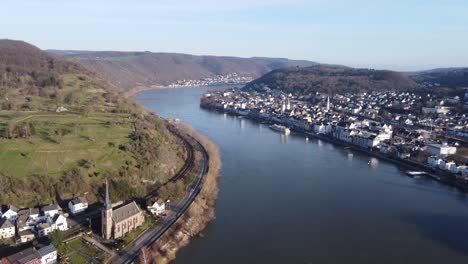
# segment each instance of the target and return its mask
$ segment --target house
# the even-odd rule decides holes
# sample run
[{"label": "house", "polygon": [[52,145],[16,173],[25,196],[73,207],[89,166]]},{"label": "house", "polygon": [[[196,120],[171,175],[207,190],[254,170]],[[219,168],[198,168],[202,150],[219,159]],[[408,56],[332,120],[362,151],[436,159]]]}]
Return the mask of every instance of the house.
[{"label": "house", "polygon": [[18,232],[28,230],[34,230],[34,226],[35,222],[31,217],[30,214],[31,210],[28,208],[24,209],[19,210],[18,215],[18,217],[16,223],[16,227],[18,231]]},{"label": "house", "polygon": [[2,217],[7,219],[11,221],[13,223],[15,223],[18,215],[18,208],[17,208],[12,205],[7,205],[9,206],[5,206],[2,211]]},{"label": "house", "polygon": [[58,214],[53,217],[49,217],[47,222],[51,227],[52,231],[57,230],[64,231],[68,230],[68,225],[67,220],[63,214]]},{"label": "house", "polygon": [[47,264],[56,263],[57,259],[57,251],[55,247],[51,244],[52,245],[49,245],[39,249],[37,252],[39,253],[41,260],[41,264]]},{"label": "house", "polygon": [[15,227],[9,219],[5,218],[1,218],[0,221],[0,239],[6,239],[11,238],[15,236]]},{"label": "house", "polygon": [[328,124],[324,124],[323,123],[319,124],[315,124],[314,127],[314,132],[317,134],[330,134],[332,131],[332,126]]},{"label": "house", "polygon": [[88,204],[87,200],[83,197],[78,197],[76,198],[75,198],[68,203],[68,206],[72,214],[77,214],[83,212],[88,208]]},{"label": "house", "polygon": [[21,243],[26,243],[26,242],[34,240],[35,236],[35,234],[30,230],[24,230],[26,231],[22,231],[18,232],[18,236],[20,240]]},{"label": "house", "polygon": [[148,207],[149,211],[154,215],[158,216],[162,214],[165,210],[165,205],[166,205],[164,201],[163,200],[159,198],[153,204],[153,205]]},{"label": "house", "polygon": [[61,210],[62,210],[60,206],[56,204],[54,204],[52,205],[43,206],[42,209],[43,215],[47,217],[48,216],[53,217],[57,214],[59,214]]},{"label": "house", "polygon": [[14,254],[7,257],[4,257],[1,259],[2,263],[7,264],[42,264],[41,260],[41,256],[35,248],[31,247]]},{"label": "house", "polygon": [[39,213],[40,213],[38,208],[30,208],[29,216],[30,220],[35,221],[39,218]]},{"label": "house", "polygon": [[435,156],[431,156],[427,158],[427,163],[433,168],[438,168],[440,163],[443,161],[443,160]]},{"label": "house", "polygon": [[36,226],[38,236],[41,237],[47,236],[47,235],[53,231],[51,225],[48,223],[41,223]]},{"label": "house", "polygon": [[444,165],[446,165],[446,170],[447,170],[454,174],[458,173],[458,167],[455,162],[451,161],[453,162],[448,162]]},{"label": "house", "polygon": [[446,143],[442,144],[429,144],[427,145],[427,149],[431,154],[432,155],[451,155],[456,153],[457,149],[456,147],[447,145]]}]

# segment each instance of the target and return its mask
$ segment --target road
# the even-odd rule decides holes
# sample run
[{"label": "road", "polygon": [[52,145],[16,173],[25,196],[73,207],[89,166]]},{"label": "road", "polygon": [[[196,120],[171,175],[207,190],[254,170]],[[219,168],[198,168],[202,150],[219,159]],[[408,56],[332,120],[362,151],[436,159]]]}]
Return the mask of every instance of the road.
[{"label": "road", "polygon": [[193,138],[191,138],[195,145],[193,147],[202,153],[202,164],[201,169],[195,180],[195,184],[193,186],[188,192],[183,200],[175,207],[180,209],[172,216],[164,220],[162,224],[155,228],[147,231],[131,244],[133,244],[132,248],[124,252],[121,253],[109,262],[113,263],[122,264],[132,263],[138,256],[142,248],[148,248],[166,232],[187,210],[200,192],[204,178],[208,171],[208,154],[204,147],[199,142]]}]

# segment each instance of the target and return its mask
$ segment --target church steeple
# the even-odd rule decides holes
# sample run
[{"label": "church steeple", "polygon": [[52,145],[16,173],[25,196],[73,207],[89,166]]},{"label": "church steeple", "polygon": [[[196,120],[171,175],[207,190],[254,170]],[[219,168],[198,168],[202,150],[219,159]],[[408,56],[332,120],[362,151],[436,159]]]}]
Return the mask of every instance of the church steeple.
[{"label": "church steeple", "polygon": [[105,205],[106,210],[111,209],[112,209],[112,203],[111,205],[109,194],[108,180],[106,177],[106,184]]},{"label": "church steeple", "polygon": [[112,235],[112,204],[110,200],[109,191],[108,179],[106,178],[105,202],[101,215],[102,225],[101,229],[102,233],[102,237],[105,239],[111,239]]}]

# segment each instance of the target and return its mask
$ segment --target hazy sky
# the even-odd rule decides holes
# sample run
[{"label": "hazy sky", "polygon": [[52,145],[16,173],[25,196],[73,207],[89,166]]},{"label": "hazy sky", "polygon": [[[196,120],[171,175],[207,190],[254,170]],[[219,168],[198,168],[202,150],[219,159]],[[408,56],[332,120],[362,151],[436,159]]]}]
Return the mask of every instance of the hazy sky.
[{"label": "hazy sky", "polygon": [[20,39],[31,43],[43,49],[57,49],[154,51],[212,55],[285,57],[354,66],[409,70],[454,66],[468,66],[468,0],[290,0],[286,1],[276,0],[132,0],[0,0],[0,38]]}]

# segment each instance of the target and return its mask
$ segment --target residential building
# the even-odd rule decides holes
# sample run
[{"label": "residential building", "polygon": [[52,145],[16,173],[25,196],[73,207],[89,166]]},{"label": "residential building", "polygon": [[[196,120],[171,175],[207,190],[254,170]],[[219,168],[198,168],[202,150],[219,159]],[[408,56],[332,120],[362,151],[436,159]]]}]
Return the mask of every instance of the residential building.
[{"label": "residential building", "polygon": [[55,247],[51,244],[51,245],[41,248],[38,250],[36,251],[39,253],[41,260],[41,264],[49,264],[56,263],[57,261],[57,251]]},{"label": "residential building", "polygon": [[5,218],[0,218],[0,239],[6,239],[11,238],[15,236],[15,227],[11,221],[9,219]]},{"label": "residential building", "polygon": [[153,203],[154,204],[148,207],[148,208],[151,213],[157,216],[161,215],[165,210],[166,204],[163,200],[159,198]]},{"label": "residential building", "polygon": [[88,201],[83,197],[79,197],[75,198],[68,203],[68,206],[72,214],[77,214],[85,211],[88,207]]},{"label": "residential building", "polygon": [[428,144],[427,146],[427,150],[433,155],[452,155],[456,153],[457,149],[455,146],[450,146],[445,143],[443,144]]}]

